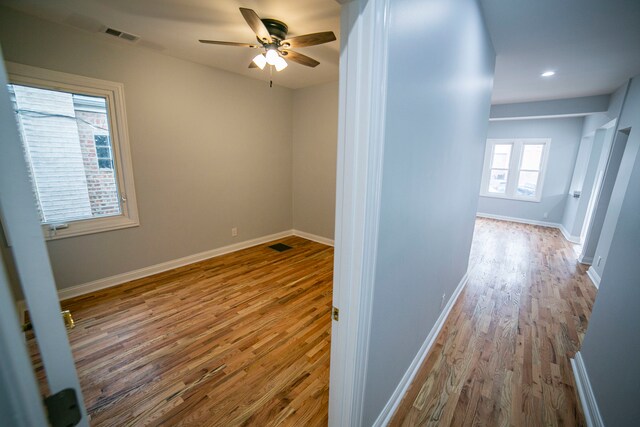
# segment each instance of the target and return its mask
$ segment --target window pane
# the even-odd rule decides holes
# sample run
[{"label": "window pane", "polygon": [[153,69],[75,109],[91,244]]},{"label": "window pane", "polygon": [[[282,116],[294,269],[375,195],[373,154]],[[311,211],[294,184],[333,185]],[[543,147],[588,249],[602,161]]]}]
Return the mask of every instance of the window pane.
[{"label": "window pane", "polygon": [[[33,187],[37,198],[42,222],[53,223],[121,214],[116,178],[112,166],[111,150],[108,135],[97,154],[94,133],[102,135],[109,133],[109,122],[105,98],[16,85],[8,85],[16,114]],[[105,161],[110,165],[108,169],[101,168],[99,157],[106,151]]]},{"label": "window pane", "polygon": [[495,144],[494,147],[492,163],[492,168],[506,169],[509,168],[509,164],[512,145],[510,144]]},{"label": "window pane", "polygon": [[109,148],[103,147],[105,148],[98,147],[96,150],[98,158],[110,158],[110,155]]},{"label": "window pane", "polygon": [[98,162],[100,168],[106,168],[111,169],[113,168],[113,164],[112,160],[104,159],[99,159]]},{"label": "window pane", "polygon": [[506,187],[508,175],[508,170],[502,169],[492,169],[490,177],[489,187],[488,191],[491,193],[499,193],[504,194],[506,190]]},{"label": "window pane", "polygon": [[539,172],[531,172],[521,171],[519,175],[518,183],[516,193],[518,196],[533,197],[536,195],[536,190]]},{"label": "window pane", "polygon": [[520,169],[527,170],[534,170],[538,171],[540,170],[542,154],[544,148],[544,144],[525,144],[523,148],[523,153],[521,167]]},{"label": "window pane", "polygon": [[96,146],[97,147],[109,146],[109,140],[107,135],[95,135],[94,138]]}]

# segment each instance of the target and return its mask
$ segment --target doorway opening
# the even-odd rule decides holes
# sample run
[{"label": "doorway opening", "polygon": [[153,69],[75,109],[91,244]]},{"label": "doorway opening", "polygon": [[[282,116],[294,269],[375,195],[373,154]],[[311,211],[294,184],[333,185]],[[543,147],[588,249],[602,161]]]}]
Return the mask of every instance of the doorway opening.
[{"label": "doorway opening", "polygon": [[[629,130],[621,130],[614,134],[614,128],[610,128],[606,133],[611,135],[608,151],[604,147],[593,188],[582,231],[582,251],[578,259],[582,264],[592,264],[594,261],[594,257],[606,215],[608,210],[611,197],[626,147],[629,134]],[[601,260],[595,260],[597,264]],[[609,142],[605,138],[605,143]]]}]

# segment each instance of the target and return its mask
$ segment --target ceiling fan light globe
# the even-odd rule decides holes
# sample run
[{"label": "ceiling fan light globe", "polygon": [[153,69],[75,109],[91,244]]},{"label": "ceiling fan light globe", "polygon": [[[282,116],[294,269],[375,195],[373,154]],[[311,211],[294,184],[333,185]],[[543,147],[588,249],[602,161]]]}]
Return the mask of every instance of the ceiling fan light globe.
[{"label": "ceiling fan light globe", "polygon": [[260,54],[253,58],[253,62],[262,70],[265,66],[267,62],[267,60],[263,54]]},{"label": "ceiling fan light globe", "polygon": [[274,49],[268,49],[266,53],[266,62],[270,65],[275,65],[279,57],[278,52]]},{"label": "ceiling fan light globe", "polygon": [[282,57],[278,57],[276,61],[275,66],[276,71],[281,71],[287,67],[288,65],[286,61]]}]

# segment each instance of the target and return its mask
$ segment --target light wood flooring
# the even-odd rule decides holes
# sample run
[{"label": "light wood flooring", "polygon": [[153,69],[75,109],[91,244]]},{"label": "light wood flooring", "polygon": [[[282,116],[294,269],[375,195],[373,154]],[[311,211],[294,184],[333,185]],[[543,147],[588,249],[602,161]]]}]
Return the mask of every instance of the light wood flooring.
[{"label": "light wood flooring", "polygon": [[472,268],[468,283],[453,308],[442,330],[390,424],[397,426],[584,426],[585,422],[578,400],[569,360],[580,347],[592,308],[596,292],[585,273],[585,267],[576,262],[572,247],[555,229],[484,219],[477,219],[470,264]]},{"label": "light wood flooring", "polygon": [[[77,326],[68,333],[92,426],[131,426],[136,425],[197,426],[279,425],[318,426],[327,425],[330,340],[330,310],[332,299],[333,248],[296,237],[279,240],[294,248],[280,253],[261,245],[62,302],[63,308],[71,310]],[[30,345],[41,381],[43,375],[33,338]]]},{"label": "light wood flooring", "polygon": [[[280,254],[262,245],[63,302],[63,308],[71,309],[78,326],[69,334],[92,426],[162,425],[191,426],[283,425],[312,426],[327,424],[333,248],[292,236],[281,241],[295,248]],[[474,266],[468,283],[390,425],[394,426],[580,426],[585,424],[577,399],[569,362],[582,340],[596,293],[568,244],[555,229],[482,219],[477,221],[470,264]],[[43,375],[33,339],[30,344],[41,380]]]}]

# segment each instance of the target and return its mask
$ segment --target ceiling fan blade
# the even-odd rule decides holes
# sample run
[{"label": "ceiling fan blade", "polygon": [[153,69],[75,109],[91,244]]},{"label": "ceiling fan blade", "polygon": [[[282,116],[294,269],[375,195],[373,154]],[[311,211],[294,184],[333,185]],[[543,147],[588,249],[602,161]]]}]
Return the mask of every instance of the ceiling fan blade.
[{"label": "ceiling fan blade", "polygon": [[229,46],[241,47],[258,48],[262,46],[248,43],[232,42],[221,41],[207,40],[199,40],[199,42],[206,44],[222,45]]},{"label": "ceiling fan blade", "polygon": [[326,32],[321,32],[303,35],[290,38],[282,41],[281,44],[282,46],[294,48],[312,46],[334,41],[337,39],[334,33],[330,31]]},{"label": "ceiling fan blade", "polygon": [[246,8],[240,8],[240,11],[248,24],[258,37],[259,39],[264,41],[267,43],[274,43],[266,27],[257,14],[254,10]]},{"label": "ceiling fan blade", "polygon": [[314,59],[300,53],[292,51],[286,51],[286,50],[282,52],[284,58],[303,65],[310,67],[315,67],[320,64],[319,62]]}]

